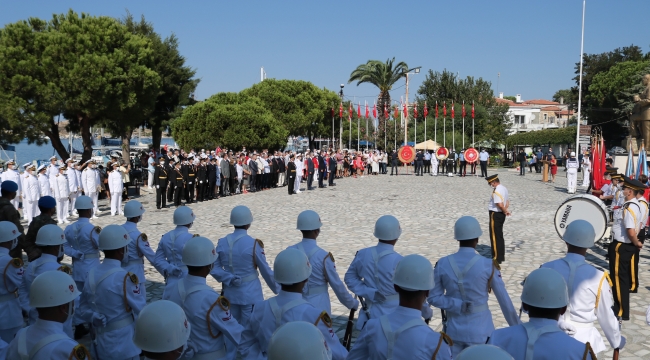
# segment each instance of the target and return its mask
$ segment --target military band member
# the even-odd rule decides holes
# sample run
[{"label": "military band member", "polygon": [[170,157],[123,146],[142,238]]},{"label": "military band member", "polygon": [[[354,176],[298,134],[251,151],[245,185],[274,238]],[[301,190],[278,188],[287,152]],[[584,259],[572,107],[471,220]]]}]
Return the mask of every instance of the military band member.
[{"label": "military band member", "polygon": [[[640,175],[639,182],[645,187],[637,192],[636,197],[638,202],[640,206],[640,211],[641,215],[639,221],[641,225],[638,235],[639,241],[643,244],[645,240],[646,236],[646,227],[648,219],[649,211],[649,207],[648,202],[645,197],[645,193],[647,190],[645,186],[647,182],[647,175]],[[633,272],[635,277],[633,280],[631,289],[630,290],[631,293],[638,293],[639,284],[639,264],[640,252],[636,253],[633,258],[635,271]]]},{"label": "military band member", "polygon": [[291,195],[295,193],[294,191],[296,178],[297,174],[296,173],[295,154],[291,154],[290,156],[290,160],[287,165],[288,173],[287,172],[288,178],[288,194]]},{"label": "military band member", "polygon": [[174,189],[173,196],[173,203],[175,207],[180,207],[182,202],[182,197],[186,186],[185,182],[184,177],[181,171],[181,162],[176,162],[175,165],[174,170],[171,175],[172,177],[171,187]]},{"label": "military band member", "polygon": [[493,189],[488,206],[490,221],[490,238],[493,260],[494,258],[499,265],[505,260],[505,247],[503,235],[503,226],[507,216],[510,216],[509,207],[509,201],[508,190],[501,184],[497,173],[486,178],[487,182]]},{"label": "military band member", "polygon": [[487,304],[490,292],[494,292],[506,320],[510,326],[520,324],[519,319],[502,280],[500,270],[495,260],[490,261],[477,253],[475,249],[482,231],[478,222],[474,217],[464,216],[456,221],[454,228],[454,236],[460,245],[457,253],[441,258],[436,264],[434,271],[434,279],[435,285],[428,296],[428,302],[444,311],[447,318],[444,331],[451,336],[454,341],[452,348],[452,354],[455,358],[463,349],[476,344],[484,344],[494,329],[491,313]]},{"label": "military band member", "polygon": [[585,220],[576,220],[567,225],[563,238],[567,246],[567,253],[564,258],[545,263],[540,267],[554,269],[562,275],[567,283],[569,294],[569,302],[568,309],[560,319],[563,325],[559,326],[569,335],[583,343],[590,343],[596,354],[605,350],[605,345],[598,329],[594,325],[594,321],[598,321],[612,348],[623,348],[626,342],[619,329],[619,323],[612,311],[613,302],[608,274],[597,269],[585,261],[585,254],[594,244],[596,236],[593,226]]},{"label": "military band member", "polygon": [[166,168],[164,160],[165,158],[161,156],[159,159],[159,164],[154,165],[153,183],[156,189],[156,205],[157,209],[166,208],[166,195],[169,178],[171,174],[167,168]]}]

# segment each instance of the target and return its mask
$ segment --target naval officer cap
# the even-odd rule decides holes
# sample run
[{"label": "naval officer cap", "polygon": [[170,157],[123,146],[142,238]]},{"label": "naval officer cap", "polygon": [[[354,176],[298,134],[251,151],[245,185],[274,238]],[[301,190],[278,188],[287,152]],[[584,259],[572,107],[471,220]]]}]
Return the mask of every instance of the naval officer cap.
[{"label": "naval officer cap", "polygon": [[616,167],[607,166],[605,172],[605,174],[613,174],[617,173],[618,168]]},{"label": "naval officer cap", "polygon": [[638,180],[629,178],[627,176],[623,176],[623,187],[625,187],[638,191],[642,191],[646,189],[646,187],[643,183]]},{"label": "naval officer cap", "polygon": [[42,170],[46,169],[46,166],[45,165],[41,165],[37,168],[37,172],[39,172],[39,174]]},{"label": "naval officer cap", "polygon": [[56,201],[53,197],[49,196],[44,196],[39,199],[38,204],[39,207],[47,209],[51,209],[56,207]]},{"label": "naval officer cap", "polygon": [[5,180],[7,181],[3,181],[0,188],[2,191],[9,192],[17,192],[18,188],[18,186],[16,182],[9,180]]},{"label": "naval officer cap", "polygon": [[614,174],[610,176],[612,180],[617,180],[622,181],[624,176],[621,174]]},{"label": "naval officer cap", "polygon": [[486,180],[488,183],[489,184],[495,181],[499,181],[498,174],[494,174],[486,178]]}]

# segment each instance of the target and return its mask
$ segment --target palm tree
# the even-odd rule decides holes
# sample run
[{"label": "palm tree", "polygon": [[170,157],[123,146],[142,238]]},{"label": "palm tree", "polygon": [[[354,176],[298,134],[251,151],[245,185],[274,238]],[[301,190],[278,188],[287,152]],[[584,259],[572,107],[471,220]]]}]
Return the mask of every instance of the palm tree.
[{"label": "palm tree", "polygon": [[405,62],[400,62],[394,65],[395,58],[387,59],[386,63],[376,60],[369,60],[367,63],[359,65],[351,74],[348,83],[357,82],[357,86],[363,83],[369,83],[375,85],[380,91],[378,96],[377,107],[380,129],[385,128],[384,105],[391,112],[391,97],[389,92],[392,88],[394,84],[402,78],[405,78],[407,73],[417,68],[409,68]]}]

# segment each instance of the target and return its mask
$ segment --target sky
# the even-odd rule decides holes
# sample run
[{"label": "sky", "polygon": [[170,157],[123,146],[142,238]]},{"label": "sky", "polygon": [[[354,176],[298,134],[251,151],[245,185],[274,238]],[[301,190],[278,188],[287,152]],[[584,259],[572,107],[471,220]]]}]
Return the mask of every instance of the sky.
[{"label": "sky", "polygon": [[[371,59],[384,61],[394,57],[412,67],[422,66],[422,73],[410,77],[409,97],[412,101],[428,70],[457,72],[460,77],[474,76],[491,82],[496,97],[500,91],[507,95],[521,94],[523,99],[551,99],[555,91],[573,86],[574,66],[580,59],[582,0],[404,0],[399,2],[382,0],[330,1],[283,0],[269,1],[140,1],[0,0],[0,25],[34,17],[50,19],[53,13],[63,13],[71,9],[97,16],[123,17],[127,10],[137,17],[143,15],[163,37],[175,34],[179,39],[181,53],[201,80],[195,96],[201,100],[219,92],[238,92],[260,81],[260,67],[264,67],[268,78],[304,80],[337,92],[343,83],[345,99],[373,103],[379,91],[371,85],[348,84],[349,75],[359,65]],[[645,26],[650,9],[649,0],[586,0],[584,53],[600,53],[632,44],[640,46],[644,52],[650,51],[650,34]],[[396,84],[390,93],[394,100],[406,95],[404,80]]]}]

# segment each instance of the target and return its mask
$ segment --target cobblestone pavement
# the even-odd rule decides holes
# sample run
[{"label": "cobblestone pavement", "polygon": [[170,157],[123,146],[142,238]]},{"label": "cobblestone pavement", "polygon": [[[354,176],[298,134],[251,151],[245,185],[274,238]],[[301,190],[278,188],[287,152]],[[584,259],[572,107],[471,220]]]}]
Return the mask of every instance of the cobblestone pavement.
[{"label": "cobblestone pavement", "polygon": [[[302,210],[313,209],[319,213],[324,225],[318,240],[320,246],[334,254],[339,274],[342,278],[357,250],[377,243],[372,234],[375,221],[380,215],[393,214],[399,219],[403,232],[395,250],[404,255],[415,253],[423,254],[434,263],[441,257],[456,252],[457,245],[453,238],[453,225],[458,216],[473,215],[481,222],[484,233],[480,240],[478,252],[489,257],[487,202],[491,191],[484,179],[476,177],[458,178],[407,175],[401,176],[378,175],[337,180],[337,186],[309,191],[302,191],[299,195],[288,196],[285,188],[274,189],[255,194],[239,195],[191,205],[198,218],[190,231],[209,238],[216,244],[217,240],[230,232],[229,213],[234,206],[241,204],[251,208],[254,218],[249,234],[263,240],[269,264],[280,251],[301,239],[301,233],[294,228],[297,216]],[[498,169],[501,181],[509,189],[512,215],[504,224],[504,236],[506,240],[506,261],[502,266],[502,276],[515,307],[519,309],[523,278],[542,263],[564,256],[565,246],[556,233],[553,220],[556,209],[567,198],[565,173],[560,170],[555,184],[542,183],[540,174],[527,174],[522,178],[513,170]],[[623,323],[623,332],[629,342],[621,354],[621,359],[650,359],[650,327],[645,324],[645,311],[650,301],[650,285],[649,258],[646,247],[642,254],[639,268],[641,286],[638,294],[631,294],[631,321]],[[173,228],[172,221],[173,208],[156,211],[155,196],[143,191],[140,199],[147,211],[139,228],[149,236],[152,248],[156,248],[161,235]],[[164,285],[162,276],[146,261],[147,301],[154,301],[161,297]],[[335,328],[342,339],[349,312],[330,291]],[[587,254],[587,260],[600,269],[607,269],[603,248],[595,247]],[[104,201],[99,205],[104,212],[94,224],[102,226],[123,222],[123,218],[109,216],[108,203]],[[491,295],[489,304],[496,327],[507,326],[495,297]],[[442,329],[440,312],[434,309],[434,317],[429,325],[438,332]],[[210,277],[209,284],[219,291],[221,285]],[[613,350],[609,349],[599,358],[611,358]],[[271,291],[264,285],[265,297],[272,296]],[[583,193],[585,189],[580,187],[578,193]]]}]

